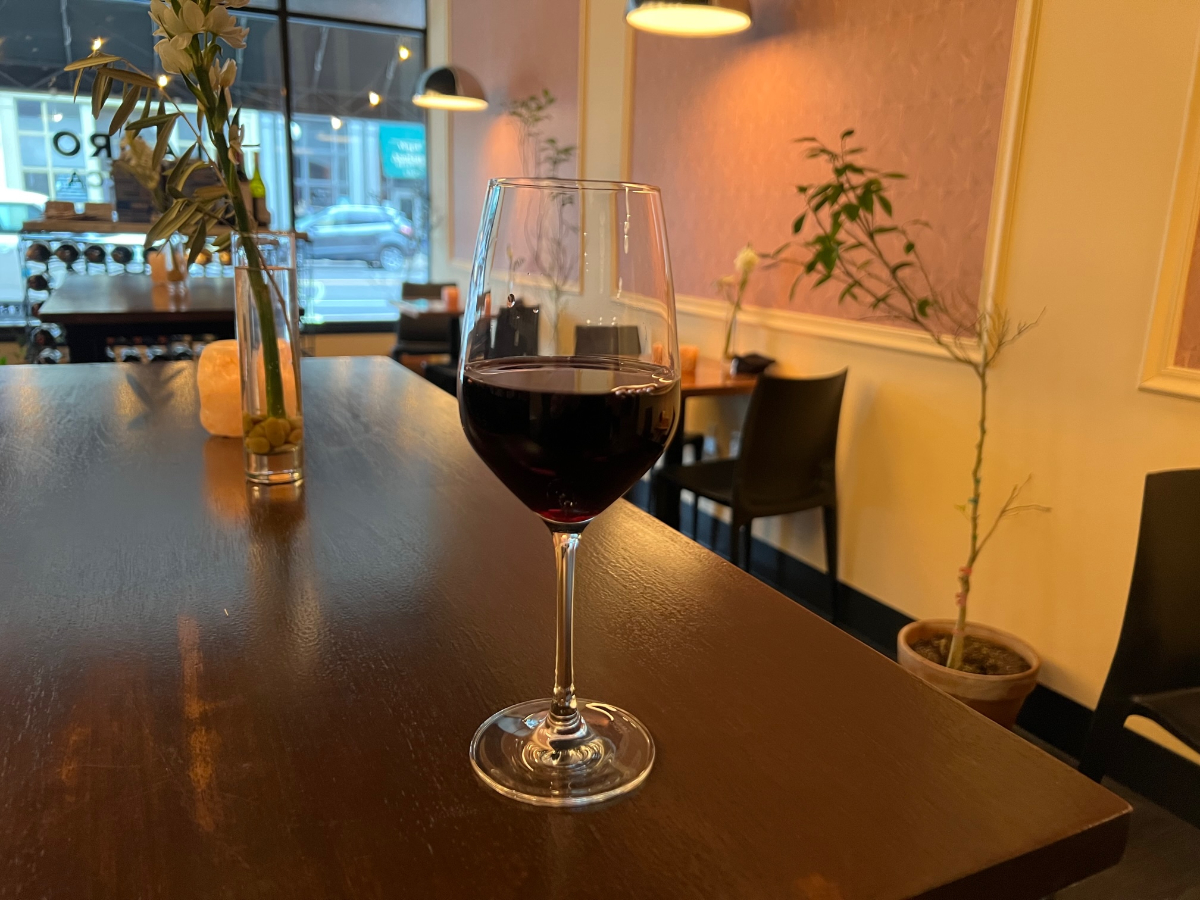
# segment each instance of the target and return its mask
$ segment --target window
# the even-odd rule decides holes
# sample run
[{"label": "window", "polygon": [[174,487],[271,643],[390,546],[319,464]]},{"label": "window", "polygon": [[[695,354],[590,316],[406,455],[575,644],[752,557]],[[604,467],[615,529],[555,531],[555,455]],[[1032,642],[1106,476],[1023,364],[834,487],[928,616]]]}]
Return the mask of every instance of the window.
[{"label": "window", "polygon": [[[307,231],[313,290],[304,307],[310,324],[396,321],[401,282],[428,280],[428,218],[424,114],[410,103],[425,57],[425,5],[423,0],[348,0],[335,6],[321,0],[292,0],[283,14],[274,0],[253,0],[236,15],[250,30],[247,49],[232,52],[240,68],[233,99],[243,110],[247,174],[261,174],[274,227]],[[0,186],[75,202],[112,200],[111,160],[93,144],[93,136],[103,143],[105,129],[94,126],[85,98],[71,103],[72,76],[61,72],[67,61],[87,55],[93,37],[146,71],[158,73],[146,0],[62,0],[50,4],[0,0],[0,15],[9,14],[0,63]],[[284,108],[284,52],[290,63],[290,112]],[[195,110],[188,93],[168,86],[186,110]],[[179,128],[171,141],[177,153],[189,142]],[[0,282],[18,278],[17,272],[0,271]],[[101,125],[118,103],[113,99]]]},{"label": "window", "polygon": [[25,204],[0,202],[0,233],[14,234],[20,231],[24,221],[40,218],[41,214],[41,208]]}]

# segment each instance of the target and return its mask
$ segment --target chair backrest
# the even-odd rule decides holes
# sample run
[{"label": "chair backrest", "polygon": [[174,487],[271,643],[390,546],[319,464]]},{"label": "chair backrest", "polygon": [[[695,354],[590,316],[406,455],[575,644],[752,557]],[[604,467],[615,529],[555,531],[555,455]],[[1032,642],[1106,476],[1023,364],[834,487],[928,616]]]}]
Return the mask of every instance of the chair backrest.
[{"label": "chair backrest", "polygon": [[451,343],[451,334],[452,322],[456,322],[462,313],[440,312],[427,312],[413,315],[400,313],[397,323],[397,341],[402,342]]},{"label": "chair backrest", "polygon": [[456,283],[416,283],[404,282],[401,286],[401,300],[441,299],[443,287],[456,287]]},{"label": "chair backrest", "polygon": [[492,358],[500,358],[515,356],[536,355],[538,348],[538,337],[540,308],[524,306],[518,303],[501,309],[496,315],[496,324],[493,340]]},{"label": "chair backrest", "polygon": [[772,515],[801,508],[834,503],[835,497],[835,458],[841,406],[847,370],[829,376],[810,379],[796,379],[760,375],[754,388],[744,424],[740,452],[735,466],[733,492],[734,504],[753,515]]},{"label": "chair backrest", "polygon": [[1156,472],[1146,476],[1141,520],[1130,591],[1116,652],[1103,693],[1126,696],[1200,686],[1200,495],[1200,469]]},{"label": "chair backrest", "polygon": [[640,336],[637,325],[578,325],[575,332],[575,356],[638,356],[641,352]]}]

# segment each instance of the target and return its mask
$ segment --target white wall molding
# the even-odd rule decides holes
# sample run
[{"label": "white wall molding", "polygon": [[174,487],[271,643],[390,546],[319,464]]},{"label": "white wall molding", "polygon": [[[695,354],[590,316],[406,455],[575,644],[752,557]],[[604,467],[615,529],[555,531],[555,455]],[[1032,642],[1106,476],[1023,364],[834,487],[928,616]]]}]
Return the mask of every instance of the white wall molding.
[{"label": "white wall molding", "polygon": [[[738,327],[758,327],[780,332],[856,344],[953,361],[929,336],[916,330],[858,320],[851,320],[789,310],[757,307],[744,307],[738,316]],[[728,311],[728,304],[725,300],[688,295],[676,294],[677,313],[724,322]],[[964,343],[964,348],[973,359],[978,356],[978,347],[974,341]]]},{"label": "white wall molding", "polygon": [[1152,312],[1148,328],[1140,384],[1141,390],[1200,400],[1200,371],[1176,367],[1175,360],[1182,324],[1192,252],[1200,219],[1200,41],[1198,41],[1179,154],[1175,172],[1169,218],[1163,244]]}]

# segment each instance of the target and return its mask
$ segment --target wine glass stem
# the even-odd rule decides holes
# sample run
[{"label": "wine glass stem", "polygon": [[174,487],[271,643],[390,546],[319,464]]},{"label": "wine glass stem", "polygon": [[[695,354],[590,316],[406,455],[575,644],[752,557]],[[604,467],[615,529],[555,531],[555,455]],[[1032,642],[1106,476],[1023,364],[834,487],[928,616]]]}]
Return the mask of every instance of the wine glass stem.
[{"label": "wine glass stem", "polygon": [[575,557],[580,535],[575,532],[553,531],[557,573],[557,618],[555,683],[550,716],[547,723],[552,730],[564,735],[576,732],[580,726],[580,717],[576,707],[573,677],[573,597]]}]

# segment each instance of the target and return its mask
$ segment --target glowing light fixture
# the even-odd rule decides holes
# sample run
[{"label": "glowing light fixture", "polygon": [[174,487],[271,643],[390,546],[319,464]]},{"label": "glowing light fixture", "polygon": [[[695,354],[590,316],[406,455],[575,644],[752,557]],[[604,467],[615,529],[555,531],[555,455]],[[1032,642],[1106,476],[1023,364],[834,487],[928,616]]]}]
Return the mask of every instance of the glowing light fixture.
[{"label": "glowing light fixture", "polygon": [[157,85],[161,88],[165,88],[169,82],[169,77],[164,74],[160,74],[156,80]]},{"label": "glowing light fixture", "polygon": [[381,103],[381,98],[379,94],[373,90],[368,92],[368,98],[369,104],[373,107],[377,106]]},{"label": "glowing light fixture", "polygon": [[419,107],[454,111],[477,111],[487,109],[488,103],[479,83],[474,76],[462,69],[454,66],[443,66],[426,70],[418,81],[412,102]]},{"label": "glowing light fixture", "polygon": [[330,116],[330,124],[333,130],[340,130],[343,125],[343,121],[339,117],[335,116]]},{"label": "glowing light fixture", "polygon": [[98,37],[93,39],[91,46],[93,52],[98,52],[101,48],[103,44],[103,39]]},{"label": "glowing light fixture", "polygon": [[628,0],[626,18],[630,25],[641,30],[659,34],[690,37],[708,37],[732,34],[749,28],[752,23],[749,0]]},{"label": "glowing light fixture", "polygon": [[398,49],[398,57],[400,61],[404,61],[408,59],[411,55],[410,51],[408,47],[404,45],[400,45]]}]

